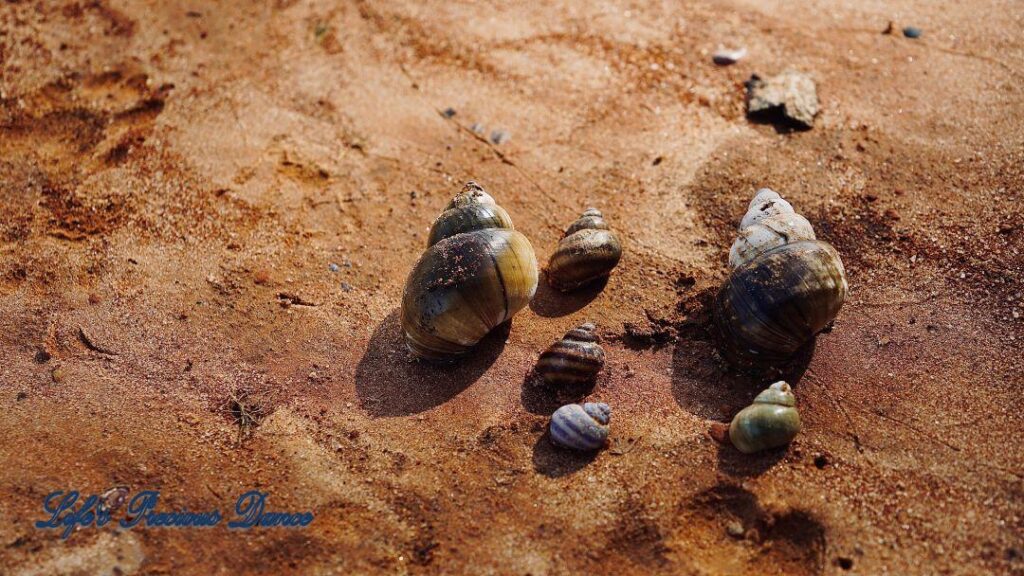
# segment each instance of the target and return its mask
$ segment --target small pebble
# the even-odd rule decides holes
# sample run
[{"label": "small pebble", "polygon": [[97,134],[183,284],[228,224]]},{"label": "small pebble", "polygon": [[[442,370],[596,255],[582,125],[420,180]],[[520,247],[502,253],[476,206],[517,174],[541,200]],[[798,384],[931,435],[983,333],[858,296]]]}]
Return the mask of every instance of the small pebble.
[{"label": "small pebble", "polygon": [[449,119],[455,116],[456,112],[453,108],[449,107],[442,112],[442,116]]},{"label": "small pebble", "polygon": [[351,268],[352,264],[350,260],[347,256],[344,256],[342,262],[342,266],[347,268]]},{"label": "small pebble", "polygon": [[491,133],[490,138],[492,142],[497,145],[503,144],[509,141],[511,137],[507,131],[503,130],[496,130]]},{"label": "small pebble", "polygon": [[331,262],[333,263],[329,263],[328,267],[331,272],[337,272],[341,269],[340,268],[338,264]]},{"label": "small pebble", "polygon": [[727,524],[726,531],[728,535],[734,538],[741,539],[744,535],[744,530],[743,526],[739,521],[733,520]]},{"label": "small pebble", "polygon": [[341,289],[345,292],[350,292],[353,288],[351,285],[344,281],[341,285]]},{"label": "small pebble", "polygon": [[34,362],[41,364],[48,362],[52,358],[49,352],[45,350],[41,349],[36,354],[34,357]]},{"label": "small pebble", "polygon": [[63,369],[59,367],[52,370],[51,376],[54,382],[59,383],[64,380],[65,374]]},{"label": "small pebble", "polygon": [[714,63],[721,66],[725,66],[734,64],[743,58],[747,55],[747,51],[744,47],[736,50],[720,49],[713,54],[712,59]]},{"label": "small pebble", "polygon": [[473,123],[469,129],[476,134],[481,135],[483,134],[485,130],[484,126],[479,123]]},{"label": "small pebble", "polygon": [[923,33],[921,29],[913,26],[908,26],[903,28],[903,33],[905,37],[913,39],[919,38]]}]

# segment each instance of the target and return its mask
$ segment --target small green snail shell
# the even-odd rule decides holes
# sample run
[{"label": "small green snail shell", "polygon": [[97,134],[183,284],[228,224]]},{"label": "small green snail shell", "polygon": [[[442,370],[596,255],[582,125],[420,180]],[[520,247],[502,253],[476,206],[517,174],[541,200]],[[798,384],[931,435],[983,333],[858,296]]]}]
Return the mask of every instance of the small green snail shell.
[{"label": "small green snail shell", "polygon": [[[430,245],[413,268],[406,282],[402,300],[401,321],[408,349],[416,356],[426,360],[440,362],[451,361],[465,354],[489,332],[528,305],[536,290],[539,275],[535,253],[527,237],[512,229],[506,214],[498,227],[490,219],[477,219],[474,225],[481,228],[466,230],[465,219],[448,231],[454,231],[449,237],[442,234]],[[466,186],[471,196],[478,199],[486,195],[474,182]],[[473,205],[476,200],[457,197],[451,205]]]},{"label": "small green snail shell", "polygon": [[537,373],[550,385],[563,386],[594,381],[597,375],[605,364],[605,354],[601,346],[597,343],[596,328],[593,323],[585,323],[567,333],[540,355],[536,368]]},{"label": "small green snail shell", "polygon": [[582,406],[578,404],[571,404],[560,407],[552,416],[550,427],[551,439],[554,444],[570,449],[582,451],[593,451],[599,449],[605,445],[608,435],[611,410],[607,404],[601,403],[587,403]]},{"label": "small green snail shell", "polygon": [[458,234],[475,230],[494,228],[514,229],[511,218],[503,208],[497,205],[492,197],[476,182],[472,181],[466,183],[461,193],[455,196],[442,213],[434,222],[429,233],[427,247],[432,246],[442,239]]},{"label": "small green snail shell", "polygon": [[790,443],[800,431],[801,423],[796,407],[795,397],[789,385],[781,381],[773,384],[756,397],[751,405],[740,411],[731,422],[729,429],[729,437],[734,446],[743,453],[750,454],[769,449],[784,446]]},{"label": "small green snail shell", "polygon": [[548,282],[555,288],[564,292],[570,291],[609,275],[621,258],[622,250],[620,242],[614,233],[610,231],[600,211],[590,207],[574,222],[569,226],[550,259],[547,271]]}]

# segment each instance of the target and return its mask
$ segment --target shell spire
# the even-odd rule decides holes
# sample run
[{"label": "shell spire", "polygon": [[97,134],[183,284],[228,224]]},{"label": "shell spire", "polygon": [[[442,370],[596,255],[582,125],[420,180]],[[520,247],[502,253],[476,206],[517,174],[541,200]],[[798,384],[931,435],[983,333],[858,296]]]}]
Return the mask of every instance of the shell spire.
[{"label": "shell spire", "polygon": [[772,248],[803,240],[815,240],[816,236],[810,223],[793,209],[792,205],[771,189],[764,188],[757,191],[740,223],[738,236],[731,248],[729,258],[730,268],[736,269]]},{"label": "shell spire", "polygon": [[474,181],[469,181],[464,186],[461,192],[454,197],[434,222],[428,236],[428,248],[441,240],[461,233],[494,228],[513,230],[514,226],[508,213],[494,201],[493,197],[485,191],[483,187]]}]

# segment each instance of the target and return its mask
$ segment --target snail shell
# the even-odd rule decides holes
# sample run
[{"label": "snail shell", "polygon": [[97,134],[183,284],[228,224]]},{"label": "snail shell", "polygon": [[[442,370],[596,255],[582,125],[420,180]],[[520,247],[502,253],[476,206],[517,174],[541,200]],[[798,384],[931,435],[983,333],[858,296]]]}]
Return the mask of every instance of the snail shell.
[{"label": "snail shell", "polygon": [[830,244],[816,239],[809,223],[773,191],[765,189],[758,192],[743,219],[739,235],[730,252],[731,273],[717,296],[715,304],[715,323],[723,355],[736,365],[751,367],[783,361],[789,358],[803,345],[835,319],[845,299],[848,287],[845,272],[839,255]]},{"label": "snail shell", "polygon": [[585,323],[567,333],[550,347],[540,356],[536,369],[547,383],[558,386],[588,382],[592,382],[604,365],[605,355],[601,346],[597,343],[596,328],[593,323]]},{"label": "snail shell", "polygon": [[555,288],[563,292],[570,291],[607,276],[618,263],[622,252],[621,245],[615,234],[611,232],[600,211],[594,208],[589,208],[574,222],[569,226],[551,257],[547,270],[548,281]]},{"label": "snail shell", "polygon": [[801,429],[801,422],[795,406],[796,402],[790,386],[785,382],[781,381],[773,384],[758,395],[751,405],[740,411],[731,422],[729,429],[729,437],[734,446],[742,452],[749,454],[786,445],[792,441]]},{"label": "snail shell", "polygon": [[609,431],[608,427],[611,411],[609,405],[602,403],[587,403],[582,406],[578,404],[571,404],[560,407],[552,416],[550,428],[551,438],[555,444],[567,448],[583,451],[591,451],[601,448],[606,442]]},{"label": "snail shell", "polygon": [[470,181],[433,225],[427,249],[413,268],[406,282],[402,301],[401,320],[408,348],[417,357],[432,361],[450,361],[466,353],[490,331],[526,307],[536,290],[538,279],[538,267],[532,246],[524,235],[514,230],[508,216],[479,185]]}]

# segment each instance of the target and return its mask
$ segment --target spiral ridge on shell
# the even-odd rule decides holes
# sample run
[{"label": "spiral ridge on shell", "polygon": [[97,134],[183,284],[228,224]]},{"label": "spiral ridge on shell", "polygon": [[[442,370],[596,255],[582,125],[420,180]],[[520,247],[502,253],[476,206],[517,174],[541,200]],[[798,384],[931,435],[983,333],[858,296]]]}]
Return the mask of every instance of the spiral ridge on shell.
[{"label": "spiral ridge on shell", "polygon": [[596,328],[593,323],[585,323],[567,333],[541,354],[536,367],[537,373],[549,384],[560,386],[592,382],[605,364],[605,354],[601,346],[597,343]]}]

